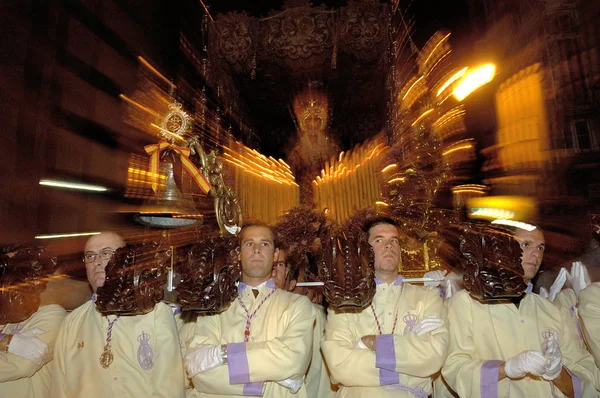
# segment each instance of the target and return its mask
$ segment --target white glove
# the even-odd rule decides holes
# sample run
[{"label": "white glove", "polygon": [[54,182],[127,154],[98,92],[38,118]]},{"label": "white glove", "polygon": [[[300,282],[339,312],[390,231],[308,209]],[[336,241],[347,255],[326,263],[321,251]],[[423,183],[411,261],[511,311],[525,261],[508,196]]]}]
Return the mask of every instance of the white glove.
[{"label": "white glove", "polygon": [[528,351],[524,351],[517,355],[506,360],[505,363],[505,372],[508,377],[512,379],[518,379],[523,377],[528,373],[537,376],[542,376],[546,370],[545,366],[546,364],[546,360],[541,352],[532,350]]},{"label": "white glove", "polygon": [[368,349],[366,350],[370,349],[362,342],[362,338],[359,338],[356,343],[355,348],[362,349]]},{"label": "white glove", "polygon": [[558,341],[558,336],[554,333],[553,337],[547,340],[542,343],[542,350],[543,354],[546,359],[545,371],[542,376],[545,379],[550,381],[555,379],[559,376],[562,371],[562,353],[561,353]]},{"label": "white glove", "polygon": [[583,263],[577,261],[573,263],[571,273],[567,275],[567,277],[571,283],[577,297],[579,296],[580,291],[584,289],[591,284],[591,281],[587,269]]},{"label": "white glove", "polygon": [[435,316],[431,315],[432,316],[427,316],[421,319],[415,326],[412,330],[414,332],[419,336],[426,333],[430,332],[438,328],[443,325],[443,321]]},{"label": "white glove", "polygon": [[438,287],[444,279],[445,276],[447,272],[446,270],[433,270],[435,271],[430,271],[424,274],[423,278],[429,278],[434,280],[432,281],[426,281],[424,282],[424,286],[429,287]]},{"label": "white glove", "polygon": [[302,378],[298,379],[287,379],[280,381],[276,381],[276,383],[287,388],[291,391],[292,394],[296,394],[304,383],[304,375]]},{"label": "white glove", "polygon": [[48,344],[37,337],[37,336],[45,333],[44,329],[34,328],[18,334],[12,335],[12,339],[8,347],[8,352],[28,360],[38,365],[42,365],[45,359],[48,355]]},{"label": "white glove", "polygon": [[551,286],[549,290],[547,299],[550,301],[554,301],[557,294],[561,291],[563,287],[566,282],[569,275],[568,271],[564,267],[560,269],[560,270],[555,280]]},{"label": "white glove", "polygon": [[547,291],[544,287],[540,287],[539,295],[543,298],[545,299],[549,299],[549,295],[548,290]]},{"label": "white glove", "polygon": [[446,284],[445,299],[448,300],[457,292],[461,289],[460,288],[455,280],[452,280],[448,279],[447,281],[446,279]]},{"label": "white glove", "polygon": [[196,344],[195,348],[188,353],[185,357],[184,362],[187,372],[190,378],[199,373],[208,371],[224,364],[224,362],[221,353],[221,346],[219,345]]}]

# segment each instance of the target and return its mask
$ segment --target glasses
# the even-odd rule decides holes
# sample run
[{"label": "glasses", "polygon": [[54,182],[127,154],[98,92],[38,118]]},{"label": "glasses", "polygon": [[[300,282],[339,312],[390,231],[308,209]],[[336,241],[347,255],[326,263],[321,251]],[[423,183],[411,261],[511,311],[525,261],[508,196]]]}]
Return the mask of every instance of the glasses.
[{"label": "glasses", "polygon": [[98,255],[102,261],[110,260],[113,255],[115,252],[114,250],[106,249],[97,253],[93,252],[86,252],[83,257],[83,261],[86,263],[90,263],[95,261]]}]

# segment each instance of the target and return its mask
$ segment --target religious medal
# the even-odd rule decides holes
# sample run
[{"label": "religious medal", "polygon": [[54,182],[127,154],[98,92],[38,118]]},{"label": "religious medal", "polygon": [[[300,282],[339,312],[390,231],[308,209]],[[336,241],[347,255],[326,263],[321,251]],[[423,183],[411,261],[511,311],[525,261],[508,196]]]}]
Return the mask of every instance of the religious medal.
[{"label": "religious medal", "polygon": [[115,322],[119,319],[118,315],[114,320],[110,321],[107,316],[108,325],[107,332],[106,345],[105,343],[104,349],[100,357],[100,363],[103,368],[108,368],[113,362],[114,358],[111,347],[112,331],[113,326]]},{"label": "religious medal", "polygon": [[100,357],[100,363],[102,367],[106,369],[107,368],[112,364],[114,357],[112,353],[111,347],[110,344],[106,344],[104,348],[104,350]]}]

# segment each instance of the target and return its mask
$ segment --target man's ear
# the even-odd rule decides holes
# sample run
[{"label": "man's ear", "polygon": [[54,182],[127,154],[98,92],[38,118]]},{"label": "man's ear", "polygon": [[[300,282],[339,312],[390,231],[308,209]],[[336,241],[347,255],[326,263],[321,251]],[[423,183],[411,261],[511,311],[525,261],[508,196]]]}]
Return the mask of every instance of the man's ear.
[{"label": "man's ear", "polygon": [[289,285],[287,290],[291,292],[292,291],[296,288],[297,280],[290,280]]},{"label": "man's ear", "polygon": [[279,254],[279,248],[276,248],[274,252],[274,256],[273,261],[274,263],[277,262]]}]

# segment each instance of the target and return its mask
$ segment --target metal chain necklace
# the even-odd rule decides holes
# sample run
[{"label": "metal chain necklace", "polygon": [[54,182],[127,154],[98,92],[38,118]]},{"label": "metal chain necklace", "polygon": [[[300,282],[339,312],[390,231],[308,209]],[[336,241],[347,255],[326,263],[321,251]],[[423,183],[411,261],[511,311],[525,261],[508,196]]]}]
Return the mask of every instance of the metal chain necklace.
[{"label": "metal chain necklace", "polygon": [[[382,329],[377,315],[376,314],[373,304],[370,305],[374,317],[376,322],[377,327],[380,335],[382,335]],[[391,333],[392,334],[394,334],[396,328],[398,317],[398,311],[396,310],[393,326]]]},{"label": "metal chain necklace", "polygon": [[236,297],[240,304],[244,310],[247,318],[244,333],[244,343],[249,341],[251,321],[255,316],[259,310],[266,301],[268,299],[274,294],[277,289],[278,288],[274,288],[265,296],[254,311],[250,314],[246,306],[240,296]]},{"label": "metal chain necklace", "polygon": [[111,344],[112,334],[112,329],[115,322],[119,319],[119,314],[115,319],[111,321],[106,316],[108,324],[106,343],[103,351],[100,357],[100,363],[103,368],[108,368],[112,363],[114,359],[112,352]]}]

